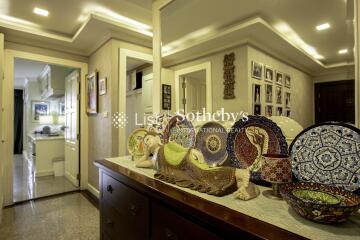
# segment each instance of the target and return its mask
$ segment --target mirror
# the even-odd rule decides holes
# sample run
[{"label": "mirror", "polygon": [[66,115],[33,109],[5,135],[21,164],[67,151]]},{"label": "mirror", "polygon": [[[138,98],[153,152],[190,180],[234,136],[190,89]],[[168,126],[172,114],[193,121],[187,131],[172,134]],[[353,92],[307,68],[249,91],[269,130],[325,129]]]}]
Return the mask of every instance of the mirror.
[{"label": "mirror", "polygon": [[[175,111],[196,112],[205,106],[207,112],[215,112],[223,108],[227,112],[243,112],[267,116],[288,116],[305,128],[316,123],[328,121],[339,121],[355,124],[355,79],[354,56],[354,2],[350,0],[329,1],[325,0],[280,1],[256,0],[229,0],[225,1],[209,0],[186,1],[182,0],[175,0],[161,9],[162,63],[163,72],[161,81],[172,85],[175,96],[172,100]],[[207,70],[196,68],[205,64],[209,66]]]}]

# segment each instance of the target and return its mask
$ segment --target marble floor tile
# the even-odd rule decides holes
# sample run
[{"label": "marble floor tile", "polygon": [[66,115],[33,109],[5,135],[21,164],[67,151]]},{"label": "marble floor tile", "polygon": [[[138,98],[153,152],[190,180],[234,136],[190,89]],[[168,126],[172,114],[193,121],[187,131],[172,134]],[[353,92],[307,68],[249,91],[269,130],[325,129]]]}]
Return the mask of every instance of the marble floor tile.
[{"label": "marble floor tile", "polygon": [[50,176],[38,177],[34,177],[31,168],[28,164],[26,159],[23,158],[23,155],[14,155],[13,174],[13,196],[14,202],[17,202],[56,194],[61,193],[73,191],[78,189],[69,181],[63,176],[59,177]]},{"label": "marble floor tile", "polygon": [[0,225],[0,239],[3,240],[43,240],[49,240],[56,239],[67,240],[95,240],[99,239],[99,211],[80,193],[72,193],[65,195],[52,198],[32,201],[28,203],[17,205],[14,207],[4,209],[2,222]]}]

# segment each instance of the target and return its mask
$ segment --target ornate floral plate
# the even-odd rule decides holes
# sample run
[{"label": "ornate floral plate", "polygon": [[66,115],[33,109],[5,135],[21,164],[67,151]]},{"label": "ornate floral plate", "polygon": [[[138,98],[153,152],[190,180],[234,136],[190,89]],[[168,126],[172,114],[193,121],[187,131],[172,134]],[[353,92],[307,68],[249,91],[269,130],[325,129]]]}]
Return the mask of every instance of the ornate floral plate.
[{"label": "ornate floral plate", "polygon": [[215,122],[208,122],[199,128],[196,137],[196,148],[201,151],[204,156],[205,160],[209,166],[217,165],[221,165],[224,163],[228,156],[226,148],[227,138],[227,132],[225,128],[219,123]]},{"label": "ornate floral plate", "polygon": [[150,124],[148,125],[146,129],[150,132],[154,132],[158,134],[163,142],[164,132],[169,121],[169,120],[174,116],[169,113],[158,113],[150,120],[152,120]]},{"label": "ornate floral plate", "polygon": [[285,138],[280,128],[268,118],[261,116],[247,116],[249,117],[248,121],[241,119],[234,124],[228,133],[227,144],[227,149],[230,159],[231,165],[238,168],[249,168],[252,174],[252,180],[260,180],[261,156],[266,153],[277,154],[287,154],[287,150],[288,146]]},{"label": "ornate floral plate", "polygon": [[360,158],[359,154],[360,148],[360,130],[347,124],[333,123],[323,123],[325,124],[316,125],[308,128],[303,131],[295,138],[290,147],[290,152],[292,164],[292,170],[294,175],[299,181],[320,183],[344,188],[350,191],[354,191],[360,188]]},{"label": "ornate floral plate", "polygon": [[167,143],[171,141],[175,142],[182,146],[186,148],[190,148],[195,146],[195,130],[191,122],[186,119],[185,116],[175,115],[177,116],[172,117],[169,122],[164,132],[164,143]]},{"label": "ornate floral plate", "polygon": [[131,155],[136,156],[140,156],[144,155],[144,145],[143,140],[144,136],[148,133],[146,129],[141,128],[133,131],[131,135],[129,136],[128,141],[128,150]]}]

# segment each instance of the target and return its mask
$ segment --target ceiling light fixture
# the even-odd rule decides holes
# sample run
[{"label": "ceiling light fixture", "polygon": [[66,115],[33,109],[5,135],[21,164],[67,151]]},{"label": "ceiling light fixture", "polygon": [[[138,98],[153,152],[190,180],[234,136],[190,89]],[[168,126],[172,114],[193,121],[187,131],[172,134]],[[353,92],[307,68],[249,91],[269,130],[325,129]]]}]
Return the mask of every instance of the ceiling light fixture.
[{"label": "ceiling light fixture", "polygon": [[348,53],[348,49],[342,49],[337,52],[340,54],[344,54]]},{"label": "ceiling light fixture", "polygon": [[47,10],[35,7],[33,11],[34,13],[38,15],[45,16],[47,17],[49,14],[49,12]]},{"label": "ceiling light fixture", "polygon": [[316,28],[319,32],[320,31],[330,28],[330,24],[329,23],[326,23],[316,26]]}]

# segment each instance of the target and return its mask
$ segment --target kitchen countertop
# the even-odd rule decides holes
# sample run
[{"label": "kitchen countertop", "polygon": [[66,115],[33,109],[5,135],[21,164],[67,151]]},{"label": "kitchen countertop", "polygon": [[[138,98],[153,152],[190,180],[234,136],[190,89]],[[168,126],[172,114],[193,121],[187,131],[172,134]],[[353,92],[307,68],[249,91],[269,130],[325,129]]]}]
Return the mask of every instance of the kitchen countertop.
[{"label": "kitchen countertop", "polygon": [[50,136],[39,134],[29,134],[28,137],[29,137],[34,141],[40,141],[57,140],[65,140],[64,135],[54,136]]},{"label": "kitchen countertop", "polygon": [[[224,220],[236,225],[240,228],[248,228],[250,224],[260,220],[258,223],[265,222],[270,227],[284,230],[305,238],[314,239],[359,239],[360,233],[360,213],[358,212],[353,215],[344,223],[332,225],[321,224],[309,221],[296,214],[290,206],[285,201],[266,198],[262,193],[270,188],[259,186],[261,193],[259,197],[248,201],[242,201],[234,198],[231,194],[223,197],[217,197],[202,193],[186,188],[182,188],[175,185],[160,181],[154,178],[155,170],[151,169],[137,168],[129,156],[124,157],[110,158],[96,162],[96,166],[108,168],[113,171],[126,176],[151,188],[156,191],[160,191],[170,197],[174,198],[178,195],[186,194],[188,199],[193,198],[199,199],[193,202],[189,200],[185,202],[195,208],[204,209],[210,209],[209,214],[215,217],[220,218],[224,217]],[[233,221],[239,218],[246,219],[247,223],[243,222],[231,221],[233,217]],[[216,216],[217,208],[222,208],[220,212],[222,212],[221,216]],[[176,188],[179,194],[173,194]],[[159,187],[167,185],[173,188],[165,187]],[[165,188],[169,191],[164,192]]]}]

